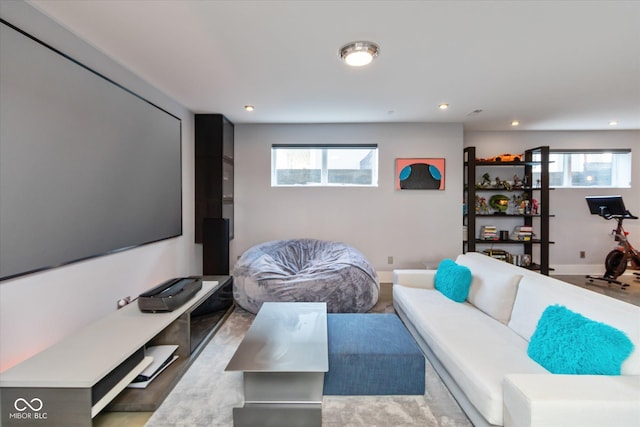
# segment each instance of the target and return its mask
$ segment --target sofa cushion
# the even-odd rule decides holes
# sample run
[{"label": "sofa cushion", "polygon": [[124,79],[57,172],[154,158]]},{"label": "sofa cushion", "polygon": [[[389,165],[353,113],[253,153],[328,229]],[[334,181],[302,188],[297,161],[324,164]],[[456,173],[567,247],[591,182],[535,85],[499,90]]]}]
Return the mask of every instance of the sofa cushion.
[{"label": "sofa cushion", "polygon": [[468,295],[472,277],[471,272],[467,267],[456,264],[452,259],[443,259],[439,265],[435,277],[435,288],[450,299],[456,302],[464,302]]},{"label": "sofa cushion", "polygon": [[626,335],[619,330],[601,322],[596,322],[559,305],[553,305],[546,308],[541,317],[528,345],[528,355],[554,374],[613,375],[620,375],[621,364],[631,353],[634,346]]},{"label": "sofa cushion", "polygon": [[502,323],[507,324],[510,319],[511,313],[521,277],[516,267],[481,254],[470,253],[459,256],[456,261],[460,264],[469,267],[472,273],[472,281],[467,300],[476,307],[495,319]]},{"label": "sofa cushion", "polygon": [[502,425],[503,409],[503,396],[502,385],[505,374],[516,373],[542,374],[549,372],[526,355],[527,342],[504,325],[496,321],[467,302],[461,304],[454,302],[435,290],[424,290],[394,285],[393,290],[394,307],[406,315],[414,327],[472,404],[490,424]]},{"label": "sofa cushion", "polygon": [[585,289],[549,277],[533,273],[525,274],[520,283],[511,318],[508,326],[521,336],[528,341],[531,337],[544,310],[550,305],[558,304],[589,318],[596,321],[605,323],[624,332],[635,345],[635,349],[622,365],[621,374],[626,375],[640,375],[640,321],[630,319],[640,319],[640,307]]},{"label": "sofa cushion", "polygon": [[504,383],[504,426],[539,427],[565,427],[569,426],[590,427],[612,426],[621,427],[637,427],[640,423],[640,405],[639,400],[640,380],[637,376],[545,375],[511,374],[506,376]]}]

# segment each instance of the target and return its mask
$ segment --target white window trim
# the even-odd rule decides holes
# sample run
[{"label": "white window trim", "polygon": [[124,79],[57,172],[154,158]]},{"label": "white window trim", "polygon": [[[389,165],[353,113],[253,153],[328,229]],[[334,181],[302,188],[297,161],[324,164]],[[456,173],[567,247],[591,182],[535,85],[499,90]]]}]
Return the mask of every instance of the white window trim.
[{"label": "white window trim", "polygon": [[[581,189],[602,188],[613,189],[617,188],[626,189],[631,188],[631,176],[632,160],[629,164],[628,168],[622,168],[622,165],[618,164],[619,158],[613,155],[612,166],[612,182],[617,184],[607,186],[603,185],[576,185],[571,182],[570,159],[570,154],[602,154],[606,153],[619,154],[632,154],[632,149],[549,149],[550,155],[557,154],[564,154],[563,159],[565,163],[562,168],[563,178],[563,184],[569,185],[550,185],[551,188],[560,189]],[[629,177],[628,185],[620,184],[622,172]]]},{"label": "white window trim", "polygon": [[[308,187],[312,188],[325,187],[360,187],[369,188],[378,187],[378,171],[379,167],[378,144],[272,144],[271,151],[271,187]],[[276,156],[272,155],[277,148],[290,149],[315,149],[322,150],[321,169],[321,178],[320,183],[296,184],[278,184],[277,179]],[[328,149],[369,149],[374,150],[375,160],[374,158],[375,166],[372,170],[372,184],[335,183],[328,183]]]}]

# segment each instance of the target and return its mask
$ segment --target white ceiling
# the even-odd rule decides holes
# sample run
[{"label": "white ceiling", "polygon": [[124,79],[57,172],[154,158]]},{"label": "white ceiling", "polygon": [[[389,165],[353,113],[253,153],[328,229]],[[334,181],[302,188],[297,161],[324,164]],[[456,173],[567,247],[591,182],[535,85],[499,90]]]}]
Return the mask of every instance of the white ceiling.
[{"label": "white ceiling", "polygon": [[[640,1],[279,1],[147,0],[31,0],[31,4],[190,109],[199,113],[223,113],[235,123],[441,122],[463,122],[466,130],[508,130],[513,119],[521,121],[520,130],[577,130],[612,129],[608,122],[618,120],[617,129],[640,129]],[[369,40],[380,44],[381,54],[368,68],[350,69],[339,61],[337,51],[342,45],[355,40]],[[244,104],[255,104],[255,112],[244,112]],[[451,104],[448,111],[438,110],[439,103]]]}]

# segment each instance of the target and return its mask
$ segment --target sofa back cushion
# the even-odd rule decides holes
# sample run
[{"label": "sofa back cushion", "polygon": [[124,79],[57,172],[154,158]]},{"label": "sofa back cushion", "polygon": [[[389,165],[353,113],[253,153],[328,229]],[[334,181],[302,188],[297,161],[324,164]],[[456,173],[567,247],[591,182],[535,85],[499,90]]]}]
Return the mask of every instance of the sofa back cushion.
[{"label": "sofa back cushion", "polygon": [[594,321],[604,323],[624,332],[636,348],[621,366],[621,375],[640,375],[640,307],[588,290],[540,274],[525,274],[520,282],[510,321],[507,325],[526,340],[530,340],[545,309],[551,305],[561,305]]},{"label": "sofa back cushion", "polygon": [[469,268],[472,274],[472,281],[467,300],[474,306],[505,325],[509,322],[520,279],[519,268],[479,253],[468,253],[458,256],[456,262]]}]

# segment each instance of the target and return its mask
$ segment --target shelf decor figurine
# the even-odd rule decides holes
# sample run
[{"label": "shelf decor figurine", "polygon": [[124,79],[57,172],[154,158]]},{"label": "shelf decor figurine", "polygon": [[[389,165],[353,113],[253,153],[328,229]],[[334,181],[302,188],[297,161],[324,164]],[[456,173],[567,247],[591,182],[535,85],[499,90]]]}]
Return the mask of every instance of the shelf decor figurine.
[{"label": "shelf decor figurine", "polygon": [[539,212],[539,203],[537,199],[532,199],[532,214],[537,215]]},{"label": "shelf decor figurine", "polygon": [[516,173],[515,175],[514,173],[513,179],[513,183],[512,188],[515,189],[522,189],[523,187],[523,182]]},{"label": "shelf decor figurine", "polygon": [[491,186],[491,179],[489,173],[486,173],[482,175],[482,181],[477,183],[476,186],[477,189],[482,189],[487,188]]},{"label": "shelf decor figurine", "polygon": [[506,214],[507,209],[509,204],[509,197],[499,194],[491,196],[489,203],[490,206],[497,211],[496,214]]}]

